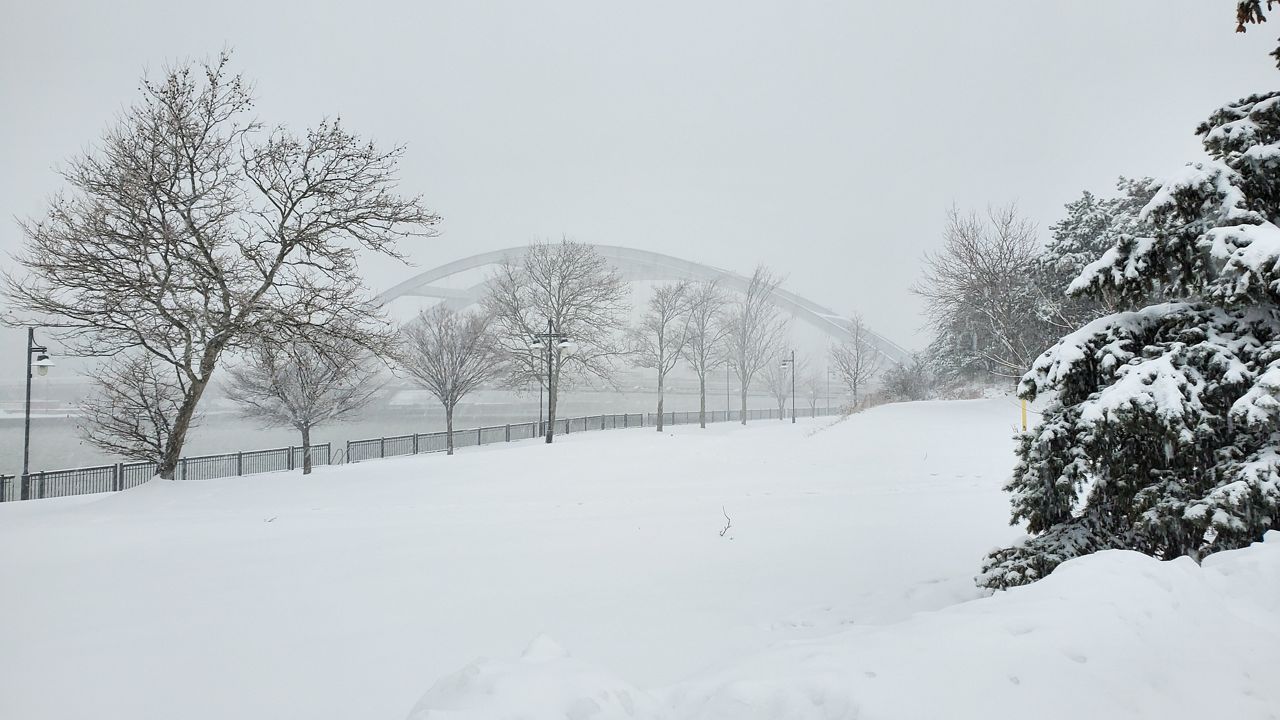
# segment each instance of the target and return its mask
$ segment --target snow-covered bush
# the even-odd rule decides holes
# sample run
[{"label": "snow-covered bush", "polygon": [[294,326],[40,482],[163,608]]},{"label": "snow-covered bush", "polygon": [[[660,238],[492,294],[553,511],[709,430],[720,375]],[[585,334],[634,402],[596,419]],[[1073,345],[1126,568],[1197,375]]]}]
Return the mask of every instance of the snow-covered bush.
[{"label": "snow-covered bush", "polygon": [[1162,558],[1203,555],[1256,542],[1275,522],[1280,500],[1280,226],[1280,91],[1248,97],[1217,110],[1198,130],[1210,160],[1191,164],[1163,183],[1139,216],[1147,235],[1122,233],[1098,260],[1086,266],[1070,287],[1074,294],[1134,305],[1158,293],[1171,301],[1095,319],[1064,338],[1038,358],[1019,386],[1024,398],[1046,398],[1043,423],[1020,439],[1019,463],[1007,488],[1013,495],[1013,522],[1026,522],[1032,535],[1026,543],[988,555],[979,584],[996,589],[1038,580],[1066,559],[1105,548],[1131,548]]},{"label": "snow-covered bush", "polygon": [[925,400],[934,398],[934,374],[927,356],[921,353],[916,353],[909,360],[891,364],[881,376],[880,400],[884,402],[900,402]]}]

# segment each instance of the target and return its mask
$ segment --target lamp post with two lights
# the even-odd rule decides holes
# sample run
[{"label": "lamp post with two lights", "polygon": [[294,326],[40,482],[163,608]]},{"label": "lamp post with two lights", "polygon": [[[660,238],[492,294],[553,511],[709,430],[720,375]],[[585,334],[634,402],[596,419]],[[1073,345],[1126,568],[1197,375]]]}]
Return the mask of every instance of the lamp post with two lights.
[{"label": "lamp post with two lights", "polygon": [[[552,366],[556,358],[569,357],[577,351],[577,345],[568,335],[554,330],[552,321],[548,320],[546,333],[532,333],[529,348],[537,353],[545,350],[547,379],[547,421],[545,429],[545,443],[552,443],[554,435],[554,419],[552,412],[556,390],[554,380],[557,375]],[[542,411],[542,382],[539,386],[540,395],[539,402],[539,430],[543,428]]]},{"label": "lamp post with two lights", "polygon": [[30,438],[31,395],[31,389],[33,373],[43,377],[47,375],[50,368],[54,366],[54,362],[49,358],[48,347],[36,344],[34,334],[34,327],[29,327],[26,357],[26,387],[24,417],[23,463],[20,490],[20,499],[25,500],[30,499],[29,474]]}]

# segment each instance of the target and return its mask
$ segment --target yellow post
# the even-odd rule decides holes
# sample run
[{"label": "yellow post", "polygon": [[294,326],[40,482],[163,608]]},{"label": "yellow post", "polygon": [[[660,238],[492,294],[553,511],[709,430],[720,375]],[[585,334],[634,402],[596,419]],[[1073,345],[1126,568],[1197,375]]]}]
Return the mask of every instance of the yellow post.
[{"label": "yellow post", "polygon": [[1026,432],[1027,428],[1027,402],[1025,398],[1021,398],[1021,427],[1023,432]]}]

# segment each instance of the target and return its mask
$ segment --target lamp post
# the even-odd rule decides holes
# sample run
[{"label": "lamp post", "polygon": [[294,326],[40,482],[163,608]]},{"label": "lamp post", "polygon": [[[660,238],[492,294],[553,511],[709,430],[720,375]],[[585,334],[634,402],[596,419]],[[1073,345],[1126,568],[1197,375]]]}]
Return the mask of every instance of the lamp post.
[{"label": "lamp post", "polygon": [[827,411],[829,416],[831,412],[831,402],[832,398],[830,385],[831,385],[832,376],[839,377],[838,373],[834,370],[828,367],[826,372],[827,396]]},{"label": "lamp post", "polygon": [[825,392],[826,406],[826,412],[829,417],[831,408],[830,380],[831,380],[832,371],[829,366],[826,371],[826,388]]},{"label": "lamp post", "polygon": [[782,359],[782,368],[790,367],[791,373],[791,418],[793,425],[796,421],[795,396],[795,351],[791,350],[789,358]]},{"label": "lamp post", "polygon": [[50,368],[54,366],[48,355],[48,347],[35,344],[34,327],[29,327],[26,358],[26,384],[24,425],[23,463],[20,490],[20,499],[25,500],[30,499],[29,474],[30,426],[31,402],[31,386],[34,368],[35,374],[46,376]]},{"label": "lamp post", "polygon": [[[553,442],[554,430],[554,419],[551,412],[551,408],[555,393],[552,349],[556,351],[557,356],[563,357],[572,355],[577,349],[577,345],[567,335],[553,330],[553,323],[549,318],[546,333],[535,333],[531,335],[530,348],[536,351],[546,351],[547,388],[547,426],[545,432],[545,442],[549,444]],[[539,407],[539,423],[540,429],[542,424],[542,400],[541,395],[542,385],[540,381],[539,388],[540,392]]]}]

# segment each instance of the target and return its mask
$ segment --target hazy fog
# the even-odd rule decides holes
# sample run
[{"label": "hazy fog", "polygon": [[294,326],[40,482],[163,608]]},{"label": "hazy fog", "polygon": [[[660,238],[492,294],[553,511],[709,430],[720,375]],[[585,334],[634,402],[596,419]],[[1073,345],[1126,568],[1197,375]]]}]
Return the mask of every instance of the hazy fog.
[{"label": "hazy fog", "polygon": [[[443,236],[409,249],[421,269],[480,251],[560,236],[662,251],[742,272],[763,261],[789,277],[788,287],[843,312],[862,311],[876,330],[909,347],[921,346],[919,302],[908,293],[920,254],[936,244],[945,208],[1015,200],[1044,228],[1081,189],[1108,190],[1116,175],[1162,174],[1199,154],[1192,130],[1211,108],[1271,82],[1272,27],[1234,36],[1228,2],[1146,0],[1045,3],[1014,2],[558,3],[493,2],[307,3],[220,2],[33,3],[4,0],[0,28],[0,214],[0,251],[16,251],[21,237],[11,217],[37,215],[61,184],[52,168],[92,142],[120,108],[136,99],[139,73],[174,58],[203,57],[232,46],[237,67],[256,82],[261,119],[300,127],[331,114],[384,143],[407,143],[402,185],[444,216]],[[0,383],[21,381],[22,336],[3,329],[0,340]],[[381,260],[368,266],[369,286],[381,290],[412,272]]]}]

